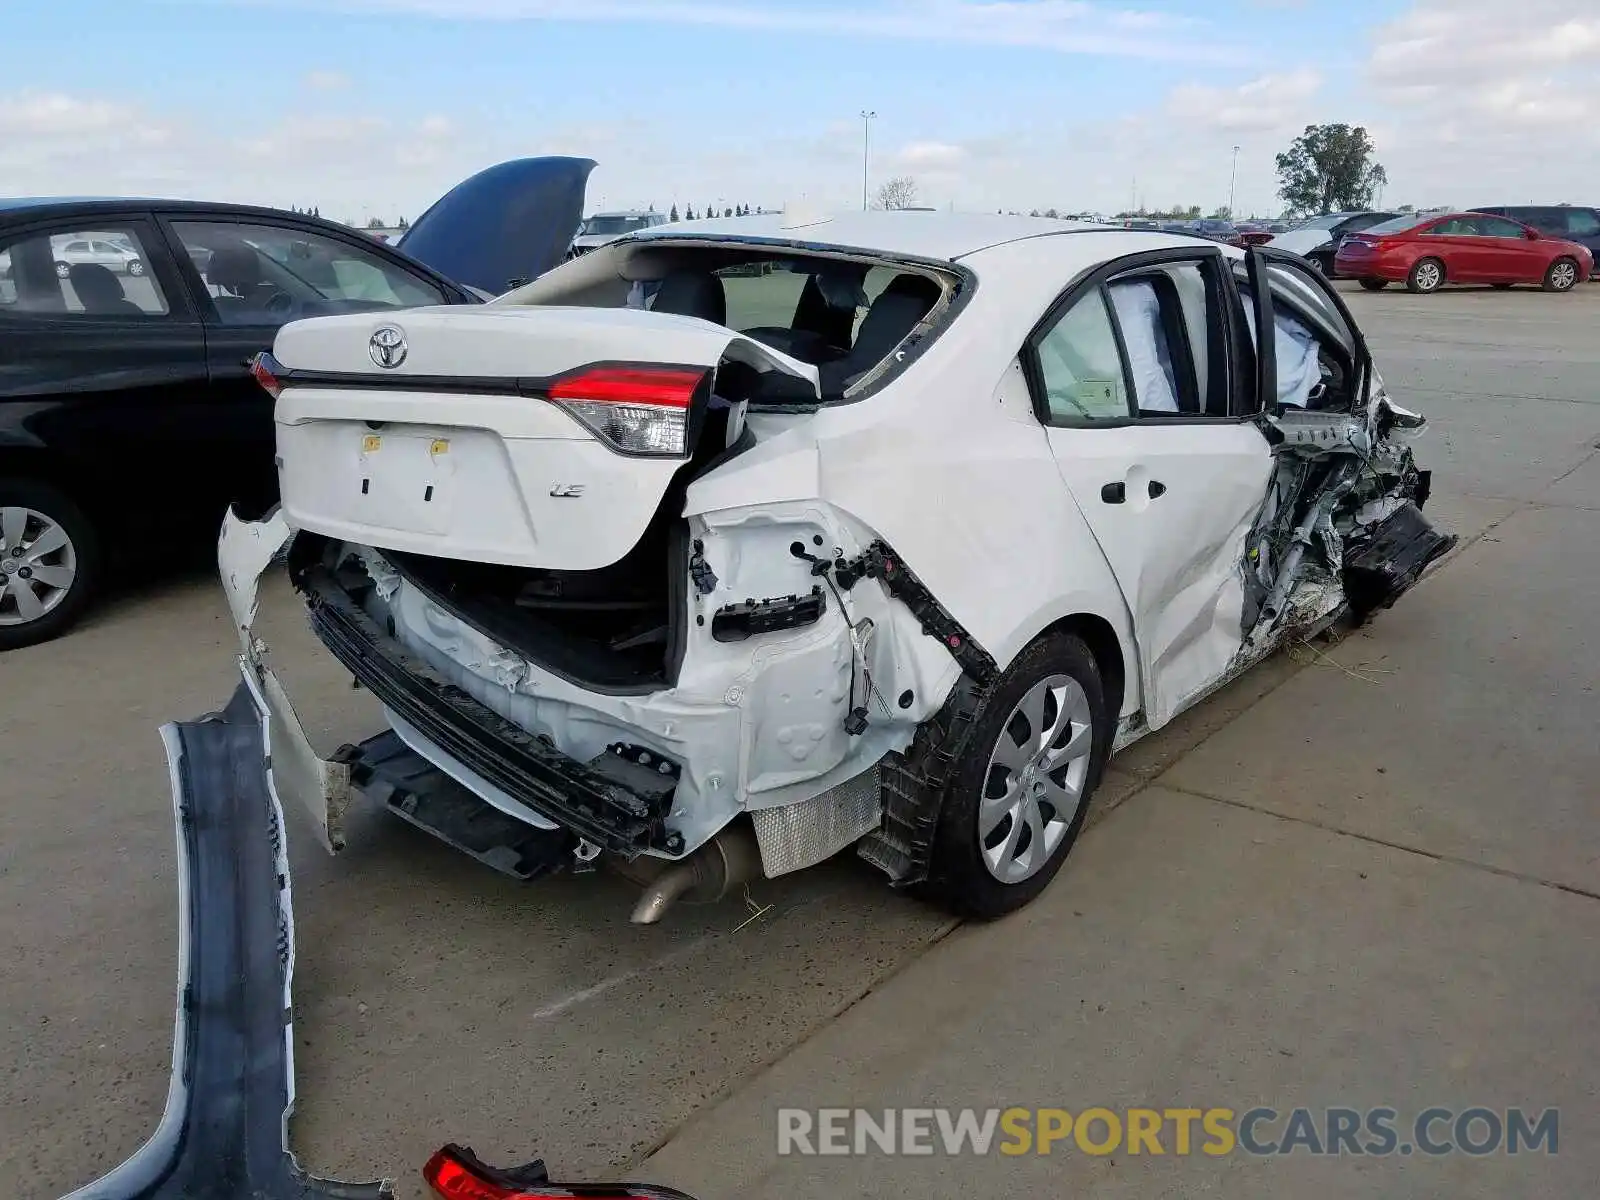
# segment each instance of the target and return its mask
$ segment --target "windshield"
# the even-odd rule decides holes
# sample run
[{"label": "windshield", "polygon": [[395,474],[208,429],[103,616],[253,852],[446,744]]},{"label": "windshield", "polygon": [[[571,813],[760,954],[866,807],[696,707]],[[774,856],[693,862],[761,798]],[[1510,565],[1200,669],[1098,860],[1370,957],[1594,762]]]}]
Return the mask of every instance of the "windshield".
[{"label": "windshield", "polygon": [[1307,230],[1330,229],[1345,218],[1345,214],[1327,214],[1306,220],[1293,228],[1300,230]]},{"label": "windshield", "polygon": [[1379,235],[1402,232],[1416,227],[1432,219],[1438,214],[1406,214],[1368,227],[1364,232],[1370,234]]},{"label": "windshield", "polygon": [[642,215],[625,216],[619,215],[601,215],[591,217],[584,221],[580,228],[580,236],[608,236],[624,234],[648,227],[650,223],[649,217]]}]

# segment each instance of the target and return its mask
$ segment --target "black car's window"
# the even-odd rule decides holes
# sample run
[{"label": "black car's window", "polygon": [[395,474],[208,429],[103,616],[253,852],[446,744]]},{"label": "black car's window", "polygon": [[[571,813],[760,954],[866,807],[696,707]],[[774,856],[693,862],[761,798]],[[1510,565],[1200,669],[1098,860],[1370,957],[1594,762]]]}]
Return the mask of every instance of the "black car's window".
[{"label": "black car's window", "polygon": [[166,297],[149,270],[143,243],[132,229],[107,228],[26,234],[0,241],[0,314],[36,314],[79,315],[97,318],[122,317],[145,319],[167,315],[169,309]]},{"label": "black car's window", "polygon": [[1593,237],[1600,236],[1600,216],[1595,210],[1586,208],[1572,208],[1565,210],[1565,231],[1568,235],[1580,237]]},{"label": "black car's window", "polygon": [[443,292],[431,283],[357,244],[299,228],[250,223],[177,221],[172,228],[206,286],[219,319],[225,324],[272,324],[304,316],[410,307],[445,303]]}]

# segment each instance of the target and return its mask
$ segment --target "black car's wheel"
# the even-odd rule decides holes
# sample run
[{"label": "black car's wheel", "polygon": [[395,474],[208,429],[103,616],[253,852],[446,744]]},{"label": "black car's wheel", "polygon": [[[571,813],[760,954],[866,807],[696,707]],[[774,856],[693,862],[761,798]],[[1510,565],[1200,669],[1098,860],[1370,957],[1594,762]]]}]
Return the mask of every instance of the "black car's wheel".
[{"label": "black car's wheel", "polygon": [[1360,287],[1368,291],[1375,292],[1383,290],[1388,286],[1388,281],[1382,279],[1367,277],[1359,280]]},{"label": "black car's wheel", "polygon": [[145,267],[141,260],[137,259],[128,260],[127,267],[127,274],[135,277],[144,275]]},{"label": "black car's wheel", "polygon": [[991,920],[1018,909],[1039,895],[1058,871],[1079,834],[1111,745],[1111,722],[1097,664],[1084,642],[1074,635],[1056,634],[1040,640],[1024,651],[994,686],[960,747],[943,799],[928,879],[921,891],[929,898],[963,916]]},{"label": "black car's wheel", "polygon": [[1320,274],[1331,279],[1335,274],[1335,268],[1332,254],[1320,253],[1309,256],[1310,260]]},{"label": "black car's wheel", "polygon": [[1554,292],[1568,292],[1578,283],[1580,273],[1576,261],[1570,257],[1563,257],[1555,260],[1547,270],[1543,282],[1544,290]]},{"label": "black car's wheel", "polygon": [[54,269],[57,276],[64,279],[70,276],[70,267],[68,263],[62,262],[55,262]]},{"label": "black car's wheel", "polygon": [[1438,258],[1426,257],[1417,261],[1413,266],[1408,276],[1406,286],[1413,293],[1425,294],[1437,291],[1445,281],[1445,266]]},{"label": "black car's wheel", "polygon": [[36,644],[60,636],[79,619],[96,586],[100,564],[100,546],[93,527],[79,507],[58,487],[37,481],[0,479],[0,651]]}]

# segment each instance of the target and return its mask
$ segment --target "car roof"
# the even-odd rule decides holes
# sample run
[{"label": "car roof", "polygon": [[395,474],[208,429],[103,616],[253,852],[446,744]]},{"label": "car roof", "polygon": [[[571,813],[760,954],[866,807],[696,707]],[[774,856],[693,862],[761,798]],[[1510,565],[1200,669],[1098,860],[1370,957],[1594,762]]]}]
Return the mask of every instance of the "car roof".
[{"label": "car roof", "polygon": [[295,220],[340,229],[350,228],[324,218],[267,207],[232,203],[143,197],[20,197],[0,199],[0,219],[11,217],[31,220],[95,215],[111,212],[150,210]]},{"label": "car roof", "polygon": [[698,237],[734,240],[760,240],[934,260],[953,261],[990,247],[1047,235],[1097,233],[1115,237],[1130,232],[1117,226],[1022,216],[899,210],[856,212],[808,216],[773,213],[675,223],[626,235],[629,241],[677,240]]}]

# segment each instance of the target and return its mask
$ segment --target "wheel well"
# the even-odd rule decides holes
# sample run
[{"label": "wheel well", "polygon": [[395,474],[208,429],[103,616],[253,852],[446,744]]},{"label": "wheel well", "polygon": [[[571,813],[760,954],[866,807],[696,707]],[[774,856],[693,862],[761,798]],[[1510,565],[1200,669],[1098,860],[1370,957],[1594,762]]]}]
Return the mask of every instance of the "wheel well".
[{"label": "wheel well", "polygon": [[1127,672],[1120,643],[1112,625],[1102,617],[1092,614],[1077,614],[1057,620],[1040,634],[1041,638],[1057,633],[1072,633],[1083,639],[1094,658],[1103,682],[1113,721],[1119,720],[1126,698]]}]

